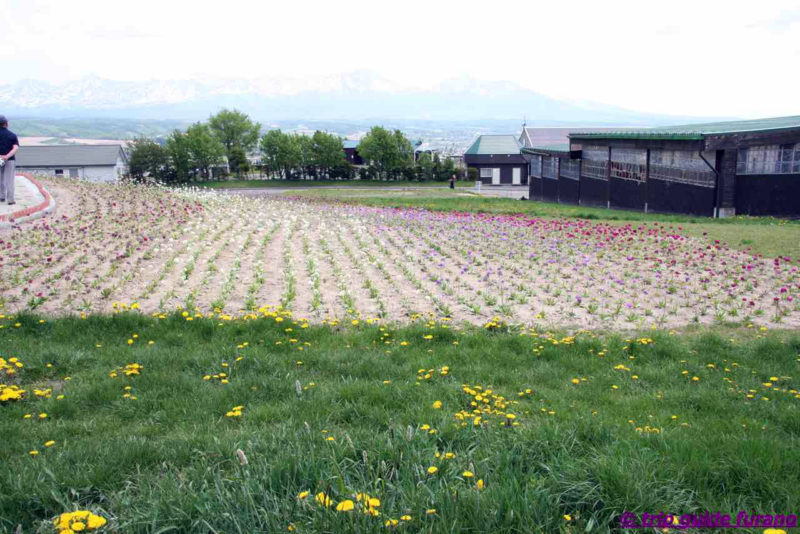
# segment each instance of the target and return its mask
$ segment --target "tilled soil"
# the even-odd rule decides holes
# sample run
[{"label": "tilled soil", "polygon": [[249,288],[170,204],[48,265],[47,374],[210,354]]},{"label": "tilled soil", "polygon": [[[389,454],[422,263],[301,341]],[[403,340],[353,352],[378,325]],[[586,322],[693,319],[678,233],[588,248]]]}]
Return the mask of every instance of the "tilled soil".
[{"label": "tilled soil", "polygon": [[794,328],[800,326],[800,276],[797,263],[787,258],[762,258],[718,244],[711,246],[663,225],[617,226],[585,221],[530,219],[520,216],[495,216],[347,206],[333,203],[172,191],[161,188],[97,184],[49,179],[44,182],[57,201],[57,210],[49,216],[0,232],[0,314],[30,309],[52,316],[86,311],[108,312],[133,306],[146,313],[161,313],[181,309],[237,315],[280,305],[313,322],[345,318],[374,317],[402,323],[420,315],[449,316],[455,321],[483,324],[495,318],[512,323],[585,328],[628,329],[646,327],[674,328],[694,323],[737,322]]}]

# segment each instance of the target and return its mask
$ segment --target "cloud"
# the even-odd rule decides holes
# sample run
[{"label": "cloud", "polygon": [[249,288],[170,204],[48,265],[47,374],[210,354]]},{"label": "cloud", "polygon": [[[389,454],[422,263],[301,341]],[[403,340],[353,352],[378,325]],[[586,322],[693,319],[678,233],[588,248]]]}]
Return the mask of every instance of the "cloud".
[{"label": "cloud", "polygon": [[158,37],[157,33],[129,26],[121,27],[94,27],[87,32],[91,38],[103,41],[116,40],[137,40],[152,39]]},{"label": "cloud", "polygon": [[780,12],[778,15],[759,21],[748,26],[749,28],[762,29],[775,32],[784,32],[789,30],[795,25],[800,25],[800,8]]},{"label": "cloud", "polygon": [[[626,0],[578,0],[568,3],[546,3],[512,0],[432,0],[413,2],[307,0],[303,2],[226,0],[223,4],[176,0],[142,0],[126,4],[95,0],[29,0],[25,2],[0,0],[0,13],[13,22],[0,35],[3,79],[12,81],[28,77],[43,79],[79,79],[90,73],[116,80],[192,78],[198,73],[210,73],[207,77],[240,79],[325,77],[359,70],[374,71],[390,83],[405,87],[435,87],[442,81],[466,75],[484,81],[511,81],[560,99],[597,101],[625,108],[676,114],[749,116],[800,113],[795,91],[800,84],[800,71],[785,66],[800,53],[800,40],[793,35],[800,13],[797,0],[763,0],[733,5],[729,0],[675,0],[668,4]],[[779,84],[763,84],[763,73],[780,72]],[[13,57],[6,50],[17,49]]]}]

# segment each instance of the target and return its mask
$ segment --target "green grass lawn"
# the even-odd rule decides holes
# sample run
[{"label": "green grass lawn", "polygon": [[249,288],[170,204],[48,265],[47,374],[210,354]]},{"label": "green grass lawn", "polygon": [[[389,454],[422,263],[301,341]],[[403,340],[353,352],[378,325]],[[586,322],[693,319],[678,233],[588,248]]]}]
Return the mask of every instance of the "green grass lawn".
[{"label": "green grass lawn", "polygon": [[[178,314],[161,319],[128,314],[45,321],[30,315],[0,320],[1,357],[17,357],[25,366],[1,381],[27,390],[22,400],[1,405],[2,436],[0,484],[0,531],[55,532],[49,520],[62,512],[85,508],[108,519],[110,532],[287,532],[386,532],[385,521],[398,520],[397,530],[408,532],[607,532],[617,528],[622,511],[797,513],[800,496],[800,404],[796,379],[800,374],[800,334],[742,329],[679,333],[655,331],[628,336],[586,332],[565,340],[563,333],[496,332],[421,321],[402,328],[375,325],[309,326],[288,317],[229,322],[201,317],[189,322]],[[380,500],[379,518],[362,512],[354,495],[361,492]],[[139,376],[125,376],[121,368],[134,363],[144,367]],[[331,509],[318,505],[313,497],[322,491],[333,501]],[[237,449],[247,457],[246,466],[237,458]],[[36,390],[50,390],[49,396],[36,397]]]},{"label": "green grass lawn", "polygon": [[800,258],[800,221],[778,219],[767,217],[739,217],[716,219],[680,214],[658,214],[542,202],[521,201],[516,199],[485,197],[467,194],[463,191],[374,191],[319,190],[285,193],[289,195],[321,200],[334,200],[371,206],[419,208],[438,211],[459,211],[496,214],[522,214],[532,217],[557,218],[580,218],[615,224],[632,224],[653,223],[673,225],[699,238],[712,242],[718,240],[738,249],[751,249],[754,253],[772,257],[778,255]]},{"label": "green grass lawn", "polygon": [[[254,179],[250,180],[234,180],[199,182],[190,184],[196,187],[211,189],[234,189],[257,188],[304,188],[325,186],[329,187],[333,186],[344,188],[379,187],[448,187],[448,182],[430,181],[421,182],[404,180],[400,181],[365,180],[267,180]],[[457,188],[468,188],[474,186],[474,182],[462,182],[456,182]]]}]

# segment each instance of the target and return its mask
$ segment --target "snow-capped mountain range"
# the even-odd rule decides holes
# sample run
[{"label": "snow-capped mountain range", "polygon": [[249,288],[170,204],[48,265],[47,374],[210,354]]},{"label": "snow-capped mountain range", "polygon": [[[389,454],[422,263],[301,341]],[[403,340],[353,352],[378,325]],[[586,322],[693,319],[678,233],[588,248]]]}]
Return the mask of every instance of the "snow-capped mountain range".
[{"label": "snow-capped mountain range", "polygon": [[564,122],[647,124],[681,121],[688,117],[669,117],[636,112],[599,104],[562,101],[532,91],[512,82],[488,82],[467,78],[452,79],[429,87],[402,86],[369,72],[357,72],[348,74],[300,79],[282,78],[251,80],[238,79],[230,80],[199,79],[183,80],[116,81],[90,77],[67,83],[26,80],[0,86],[0,113],[31,117],[119,117],[145,119],[172,119],[201,120],[223,107],[235,107],[258,119],[306,118],[311,119],[357,119],[390,118],[444,120],[504,119],[526,117],[530,120]]}]

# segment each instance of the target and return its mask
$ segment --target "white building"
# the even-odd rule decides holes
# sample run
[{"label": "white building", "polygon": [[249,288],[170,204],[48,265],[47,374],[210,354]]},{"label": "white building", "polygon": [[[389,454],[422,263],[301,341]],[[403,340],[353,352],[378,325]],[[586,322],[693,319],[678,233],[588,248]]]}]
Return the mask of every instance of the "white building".
[{"label": "white building", "polygon": [[67,177],[100,182],[107,182],[116,180],[127,172],[127,158],[122,146],[117,144],[103,145],[74,145],[55,145],[21,146],[16,155],[16,171]]}]

